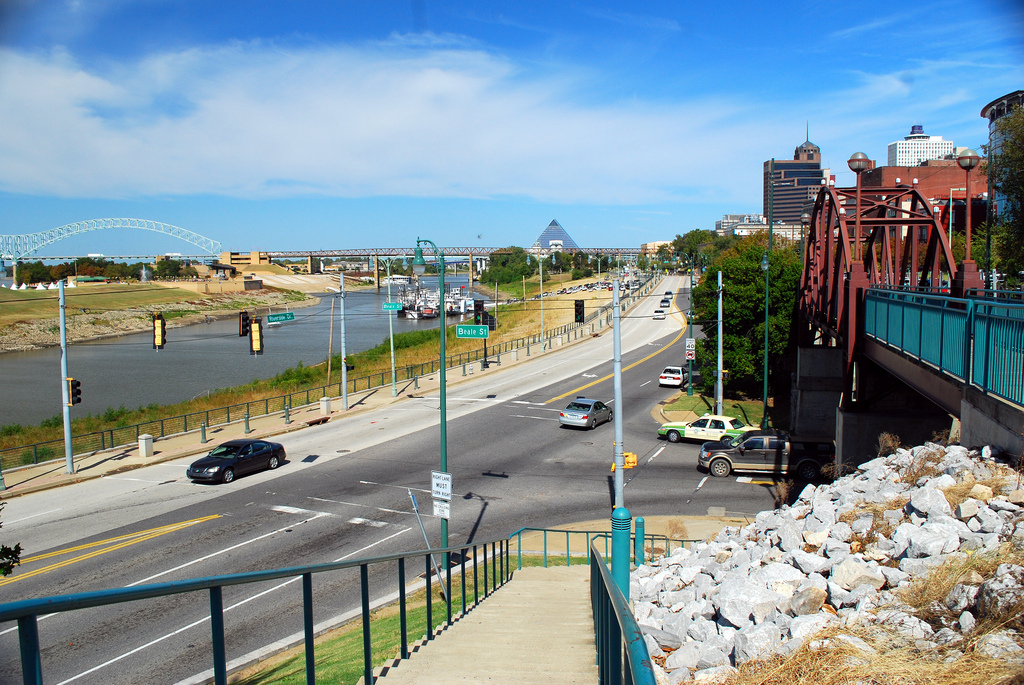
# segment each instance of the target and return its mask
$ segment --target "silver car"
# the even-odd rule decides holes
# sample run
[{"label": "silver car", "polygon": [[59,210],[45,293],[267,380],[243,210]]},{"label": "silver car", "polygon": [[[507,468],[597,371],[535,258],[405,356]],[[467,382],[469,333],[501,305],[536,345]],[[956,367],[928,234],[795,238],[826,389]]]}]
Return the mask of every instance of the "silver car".
[{"label": "silver car", "polygon": [[566,408],[560,412],[559,421],[562,426],[567,426],[587,428],[592,428],[601,423],[613,421],[613,413],[610,407],[600,401],[583,398],[577,398],[568,404]]}]

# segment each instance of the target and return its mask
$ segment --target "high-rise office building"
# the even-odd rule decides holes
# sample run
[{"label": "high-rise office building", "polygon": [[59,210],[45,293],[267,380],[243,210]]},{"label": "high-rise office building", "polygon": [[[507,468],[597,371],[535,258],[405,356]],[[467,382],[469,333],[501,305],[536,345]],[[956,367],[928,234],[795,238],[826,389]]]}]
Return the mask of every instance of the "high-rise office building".
[{"label": "high-rise office building", "polygon": [[892,167],[908,167],[917,166],[925,161],[951,158],[954,153],[954,141],[946,141],[940,136],[931,136],[924,133],[922,125],[913,125],[910,134],[901,141],[892,142],[888,145],[887,166]]},{"label": "high-rise office building", "polygon": [[792,160],[769,160],[764,162],[763,171],[763,214],[767,217],[772,215],[774,222],[793,223],[799,224],[806,202],[814,200],[823,184],[827,182],[829,175],[829,169],[822,169],[820,148],[806,139],[805,142],[796,148]]}]

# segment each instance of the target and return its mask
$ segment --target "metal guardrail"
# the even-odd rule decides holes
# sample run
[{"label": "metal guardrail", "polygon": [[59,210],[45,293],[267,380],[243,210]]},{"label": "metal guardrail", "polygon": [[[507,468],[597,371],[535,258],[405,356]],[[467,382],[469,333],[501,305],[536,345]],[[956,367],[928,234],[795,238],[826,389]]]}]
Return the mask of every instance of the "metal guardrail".
[{"label": "metal guardrail", "polygon": [[621,592],[605,562],[597,549],[595,539],[589,546],[591,575],[590,584],[600,684],[605,685],[657,685],[647,647],[629,604]]},{"label": "metal guardrail", "polygon": [[970,384],[984,392],[1024,408],[1024,303],[1017,303],[1007,298],[993,299],[958,298],[892,289],[870,288],[865,295],[865,335],[912,358],[916,359],[961,382]]},{"label": "metal guardrail", "polygon": [[[138,441],[140,435],[149,434],[159,438],[200,430],[202,426],[209,428],[258,417],[276,414],[315,403],[325,397],[342,396],[342,384],[338,382],[272,397],[119,427],[84,433],[72,436],[72,455],[81,455],[130,445]],[[523,337],[489,346],[487,358],[501,364],[501,355],[526,348],[528,354],[531,346],[574,334],[579,337],[581,329],[609,313],[612,306],[609,302],[586,316],[584,322],[567,324],[545,331],[544,340],[538,335]],[[0,470],[65,459],[63,438],[0,449]],[[349,392],[385,387],[391,383],[391,371],[388,370],[348,380]],[[437,372],[440,360],[396,368],[396,380],[406,382]],[[483,350],[478,349],[447,357],[447,368],[451,369],[484,360]],[[651,278],[641,286],[641,292],[626,297],[620,304],[625,310],[651,288]]]},{"label": "metal guardrail", "polygon": [[[505,538],[439,549],[429,549],[347,561],[201,578],[124,588],[38,598],[0,604],[0,622],[17,620],[23,685],[40,685],[44,683],[37,622],[41,615],[204,591],[208,592],[214,684],[227,684],[223,587],[302,577],[303,636],[306,682],[311,685],[315,682],[315,664],[312,577],[316,574],[359,568],[363,649],[363,683],[373,684],[371,604],[369,596],[369,567],[395,563],[396,567],[400,628],[400,658],[409,658],[406,559],[423,558],[426,598],[425,639],[432,640],[441,624],[433,623],[432,598],[434,578],[432,558],[444,555],[444,590],[446,613],[443,625],[450,626],[453,620],[452,571],[457,567],[461,581],[461,616],[510,580],[512,571],[510,548],[514,539],[519,550],[518,568],[522,568],[522,533],[541,532],[544,537],[544,567],[548,567],[547,535],[566,536],[566,565],[570,565],[569,536],[587,536],[586,562],[592,567],[591,587],[599,665],[603,683],[623,683],[614,671],[620,636],[630,669],[625,682],[640,685],[655,683],[644,641],[628,606],[606,566],[608,531],[570,531],[524,527]],[[675,540],[663,535],[651,534],[643,536],[653,544],[661,542],[667,555],[673,542],[682,547],[689,540]],[[473,582],[472,603],[468,601],[467,565],[471,567]],[[605,537],[605,556],[597,551],[597,538]]]}]

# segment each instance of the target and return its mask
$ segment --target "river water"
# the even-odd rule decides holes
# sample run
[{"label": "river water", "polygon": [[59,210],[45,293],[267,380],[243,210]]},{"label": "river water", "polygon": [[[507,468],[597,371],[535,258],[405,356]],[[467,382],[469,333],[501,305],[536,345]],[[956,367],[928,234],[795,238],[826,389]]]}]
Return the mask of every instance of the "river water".
[{"label": "river water", "polygon": [[[169,404],[191,399],[214,389],[244,384],[256,379],[267,379],[301,362],[306,365],[318,364],[327,358],[331,315],[331,299],[336,299],[333,354],[341,354],[340,299],[323,296],[316,306],[294,310],[295,321],[268,328],[265,318],[268,310],[261,308],[257,315],[263,316],[266,350],[262,356],[250,356],[248,338],[239,337],[237,316],[180,328],[168,328],[166,348],[154,351],[150,332],[68,345],[68,375],[82,382],[82,402],[72,408],[72,416],[100,415],[109,407],[135,408],[152,404]],[[29,426],[62,413],[60,349],[56,347],[40,350],[0,354],[0,426],[15,423]],[[345,301],[346,352],[350,354],[372,348],[388,337],[388,314],[381,310],[387,299],[386,288],[381,291],[348,291]],[[414,320],[394,317],[394,333],[438,327],[439,320]]]}]

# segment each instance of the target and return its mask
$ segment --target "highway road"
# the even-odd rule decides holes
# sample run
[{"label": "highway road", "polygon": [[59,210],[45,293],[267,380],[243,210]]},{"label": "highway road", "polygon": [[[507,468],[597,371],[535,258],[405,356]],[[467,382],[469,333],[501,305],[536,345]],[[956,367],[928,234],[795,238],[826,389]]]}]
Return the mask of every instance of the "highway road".
[{"label": "highway road", "polygon": [[[25,549],[23,566],[0,583],[0,601],[381,555],[425,546],[408,499],[410,488],[430,514],[430,472],[440,465],[437,391],[280,437],[289,458],[278,470],[243,477],[228,485],[197,485],[185,479],[186,459],[10,500],[3,514],[4,540],[19,540]],[[450,536],[453,544],[508,535],[524,525],[545,527],[611,516],[614,425],[608,423],[590,431],[559,428],[557,411],[578,394],[612,402],[612,335],[557,349],[524,363],[450,385],[448,392],[448,465],[453,478]],[[612,405],[624,432],[624,448],[638,454],[638,468],[626,472],[625,503],[634,516],[705,514],[710,505],[753,514],[773,505],[769,487],[708,477],[695,469],[698,444],[670,444],[658,438],[652,410],[675,391],[657,386],[657,376],[665,364],[683,362],[681,315],[658,322],[650,318],[661,296],[658,291],[623,319],[623,407]],[[206,593],[48,616],[39,623],[46,683],[180,683],[212,667]],[[295,581],[225,589],[228,660],[244,655],[302,629],[301,585]],[[359,606],[358,575],[349,572],[320,575],[313,581],[317,623]],[[16,627],[0,624],[0,682],[20,682]],[[394,592],[395,575],[372,574],[371,597]],[[439,540],[439,519],[424,519],[432,543]],[[660,291],[680,289],[680,279],[668,279]],[[686,311],[686,293],[679,291],[675,306]]]}]

